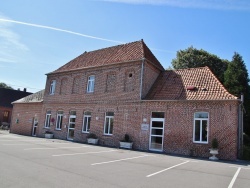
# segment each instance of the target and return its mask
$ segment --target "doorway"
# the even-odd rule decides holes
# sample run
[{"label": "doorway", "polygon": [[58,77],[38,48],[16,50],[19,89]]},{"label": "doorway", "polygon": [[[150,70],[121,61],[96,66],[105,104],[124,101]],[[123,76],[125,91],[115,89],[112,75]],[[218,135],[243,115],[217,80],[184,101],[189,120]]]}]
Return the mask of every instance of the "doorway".
[{"label": "doorway", "polygon": [[74,138],[74,132],[76,120],[76,116],[75,111],[72,111],[70,116],[69,119],[68,131],[67,138],[69,140],[73,140]]},{"label": "doorway", "polygon": [[150,128],[150,137],[149,150],[156,151],[163,151],[163,147],[164,133],[164,121],[165,123],[164,114],[163,112],[153,112],[152,114]]},{"label": "doorway", "polygon": [[34,118],[33,123],[32,136],[36,136],[37,129],[38,125],[38,121],[37,118]]}]

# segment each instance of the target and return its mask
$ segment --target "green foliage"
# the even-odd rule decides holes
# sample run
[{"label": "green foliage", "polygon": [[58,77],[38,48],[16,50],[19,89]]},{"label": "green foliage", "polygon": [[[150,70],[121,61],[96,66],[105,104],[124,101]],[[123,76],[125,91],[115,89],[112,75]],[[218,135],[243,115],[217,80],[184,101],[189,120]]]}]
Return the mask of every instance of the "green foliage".
[{"label": "green foliage", "polygon": [[250,162],[250,146],[243,146],[243,154],[242,159],[247,160],[249,160]]},{"label": "green foliage", "polygon": [[213,149],[218,149],[218,144],[219,146],[218,141],[215,137],[212,141],[212,144],[211,145]]},{"label": "green foliage", "polygon": [[13,91],[13,88],[2,82],[0,82],[0,88],[12,89]]},{"label": "green foliage", "polygon": [[97,139],[97,138],[96,134],[92,133],[89,133],[87,136],[87,138]]},{"label": "green foliage", "polygon": [[249,87],[248,83],[249,81],[248,74],[244,61],[243,61],[241,56],[237,53],[235,53],[232,59],[232,62],[230,62],[227,69],[224,74],[224,84],[228,91],[232,94],[237,95],[235,96],[240,96],[241,93],[243,93],[246,98],[247,96]]},{"label": "green foliage", "polygon": [[177,58],[172,60],[172,65],[174,69],[191,68],[208,66],[211,70],[222,83],[223,83],[224,79],[224,72],[225,72],[227,68],[228,62],[227,60],[223,60],[218,57],[215,55],[211,54],[206,51],[201,49],[199,50],[191,46],[191,47],[188,48],[184,50],[179,50],[177,53]]}]

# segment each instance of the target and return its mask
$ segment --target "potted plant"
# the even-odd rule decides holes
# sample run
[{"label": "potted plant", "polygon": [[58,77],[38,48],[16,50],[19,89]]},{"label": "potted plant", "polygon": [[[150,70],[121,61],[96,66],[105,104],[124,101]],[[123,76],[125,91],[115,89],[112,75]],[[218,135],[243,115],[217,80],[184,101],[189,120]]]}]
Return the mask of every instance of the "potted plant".
[{"label": "potted plant", "polygon": [[120,148],[132,149],[133,142],[131,141],[129,136],[130,135],[126,134],[124,135],[124,139],[120,141]]},{"label": "potted plant", "polygon": [[98,139],[96,135],[97,134],[91,133],[90,132],[87,136],[87,143],[92,144],[97,144],[98,143]]},{"label": "potted plant", "polygon": [[211,160],[218,160],[218,159],[215,155],[219,154],[218,153],[218,144],[219,146],[218,141],[215,137],[212,141],[212,145],[211,143],[212,148],[210,150],[210,154],[212,154],[212,156],[208,158]]},{"label": "potted plant", "polygon": [[52,132],[47,130],[46,132],[45,130],[45,138],[52,139],[54,135],[53,134]]}]

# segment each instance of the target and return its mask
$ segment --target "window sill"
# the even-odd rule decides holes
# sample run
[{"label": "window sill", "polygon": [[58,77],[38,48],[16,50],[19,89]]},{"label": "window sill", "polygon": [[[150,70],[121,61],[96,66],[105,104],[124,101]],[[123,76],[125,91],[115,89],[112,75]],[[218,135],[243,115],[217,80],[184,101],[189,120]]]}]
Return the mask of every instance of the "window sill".
[{"label": "window sill", "polygon": [[54,129],[57,131],[61,131],[63,129]]},{"label": "window sill", "polygon": [[103,136],[113,136],[113,134],[103,134]]},{"label": "window sill", "polygon": [[203,142],[193,141],[194,144],[208,144],[208,142]]},{"label": "window sill", "polygon": [[43,127],[46,129],[50,129],[50,127]]},{"label": "window sill", "polygon": [[91,133],[90,132],[82,131],[82,133],[87,134]]}]

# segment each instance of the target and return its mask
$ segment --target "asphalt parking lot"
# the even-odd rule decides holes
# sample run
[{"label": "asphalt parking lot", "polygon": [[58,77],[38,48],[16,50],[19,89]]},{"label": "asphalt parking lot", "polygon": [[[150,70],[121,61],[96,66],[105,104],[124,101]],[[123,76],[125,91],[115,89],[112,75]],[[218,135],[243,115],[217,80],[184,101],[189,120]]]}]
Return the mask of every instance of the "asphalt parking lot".
[{"label": "asphalt parking lot", "polygon": [[62,140],[30,137],[12,134],[6,134],[3,130],[0,134],[0,187],[26,187],[102,187],[106,187],[110,188],[115,187],[155,187],[183,187],[187,188],[204,187],[218,187],[223,188],[238,187],[250,187],[250,167],[249,163],[239,162],[240,163],[220,161],[216,162],[206,160],[202,160],[158,154],[103,147],[71,142]]}]

